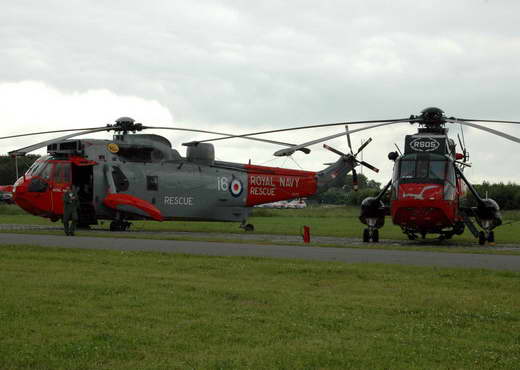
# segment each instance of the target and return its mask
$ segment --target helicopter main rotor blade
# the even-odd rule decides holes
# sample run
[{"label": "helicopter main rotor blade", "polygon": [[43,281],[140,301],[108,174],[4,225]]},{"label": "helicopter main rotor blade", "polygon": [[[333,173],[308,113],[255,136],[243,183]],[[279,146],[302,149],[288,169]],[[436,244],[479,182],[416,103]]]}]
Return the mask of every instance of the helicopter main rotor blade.
[{"label": "helicopter main rotor blade", "polygon": [[460,121],[466,122],[470,121],[475,122],[479,122],[498,123],[505,123],[516,124],[520,124],[520,121],[514,121],[496,120],[489,120],[473,119],[455,118],[455,120]]},{"label": "helicopter main rotor blade", "polygon": [[[27,136],[61,132],[82,131],[52,139],[34,144],[33,145],[9,152],[10,155],[18,155],[20,156],[54,143],[69,139],[76,136],[103,131],[110,131],[113,127],[99,127],[97,128],[59,130],[43,132],[32,133],[2,137],[0,139],[4,139]],[[228,136],[230,134],[211,131],[193,129],[166,127],[143,126],[142,129],[164,129],[182,131],[215,134]],[[257,138],[250,138],[246,137],[245,139],[253,140],[263,142],[290,147],[294,146],[296,144]],[[306,148],[300,150],[307,154],[310,153],[310,149]]]},{"label": "helicopter main rotor blade", "polygon": [[[297,150],[332,139],[345,135],[346,135],[346,132],[342,132],[337,134],[331,135],[318,139],[314,140],[298,145],[285,149],[278,150],[273,154],[276,156],[286,156],[291,155]],[[409,118],[406,121],[402,120],[394,121],[390,122],[386,121],[382,123],[349,131],[350,134],[357,132],[379,127],[395,124],[403,122],[409,122]]]},{"label": "helicopter main rotor blade", "polygon": [[5,139],[15,138],[22,137],[37,135],[44,134],[56,133],[65,132],[80,131],[97,129],[98,127],[94,128],[90,128],[72,129],[65,129],[61,130],[47,131],[30,133],[14,135],[2,137],[0,137],[0,140]]},{"label": "helicopter main rotor blade", "polygon": [[348,125],[345,125],[346,134],[347,138],[347,141],[351,156],[352,155],[354,155],[352,147],[350,135],[348,127]]},{"label": "helicopter main rotor blade", "polygon": [[520,138],[510,135],[500,131],[483,126],[472,122],[462,121],[461,121],[457,119],[447,119],[448,122],[454,123],[458,123],[464,125],[465,125],[479,129],[493,134],[518,143],[520,143]]},{"label": "helicopter main rotor blade", "polygon": [[[214,141],[229,139],[234,138],[254,136],[264,134],[276,133],[296,130],[316,128],[328,127],[340,125],[353,124],[385,123],[391,122],[395,123],[402,122],[417,122],[420,120],[418,119],[402,118],[400,119],[374,120],[363,121],[341,122],[322,124],[309,125],[283,129],[270,130],[244,134],[242,135],[231,135],[226,137],[209,139],[207,140],[199,141],[200,143]],[[350,131],[351,133],[354,131]]]},{"label": "helicopter main rotor blade", "polygon": [[74,137],[97,132],[106,131],[108,127],[101,127],[103,128],[98,128],[76,133],[71,134],[48,140],[29,146],[16,150],[12,151],[8,153],[9,155],[22,156],[26,155],[28,153],[46,146],[52,144]]},{"label": "helicopter main rotor blade", "polygon": [[[172,127],[147,126],[146,126],[143,126],[143,129],[173,130],[178,131],[194,132],[212,134],[230,136],[230,134],[228,133],[217,132],[204,130],[195,129],[191,129]],[[286,146],[290,147],[296,145],[294,144],[288,143],[271,140],[265,139],[246,137],[242,138],[245,139],[268,143],[278,145]],[[204,141],[195,141],[193,142],[183,143],[182,145],[186,146],[190,146],[198,144]],[[303,150],[306,154],[311,153],[309,149]],[[301,149],[306,149],[305,147]]]}]

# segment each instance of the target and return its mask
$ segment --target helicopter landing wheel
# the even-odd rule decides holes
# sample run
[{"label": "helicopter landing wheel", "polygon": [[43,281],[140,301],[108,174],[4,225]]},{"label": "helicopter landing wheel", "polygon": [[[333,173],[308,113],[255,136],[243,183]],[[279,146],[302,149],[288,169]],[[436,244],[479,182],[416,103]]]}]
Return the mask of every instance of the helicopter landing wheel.
[{"label": "helicopter landing wheel", "polygon": [[494,244],[495,242],[494,231],[490,231],[488,234],[487,240],[490,244]]},{"label": "helicopter landing wheel", "polygon": [[445,235],[444,233],[444,238],[446,239],[450,239],[452,238],[454,234],[452,233],[446,233]]},{"label": "helicopter landing wheel", "polygon": [[123,231],[123,226],[121,222],[119,221],[112,221],[110,224],[110,231],[114,231],[112,232],[119,231]]},{"label": "helicopter landing wheel", "polygon": [[368,242],[370,241],[370,233],[368,228],[365,228],[363,231],[363,242],[367,243]]},{"label": "helicopter landing wheel", "polygon": [[131,223],[126,221],[115,221],[117,220],[110,222],[110,231],[126,231],[131,225]]},{"label": "helicopter landing wheel", "polygon": [[415,234],[409,233],[408,232],[407,236],[409,240],[416,240],[417,238],[417,236]]},{"label": "helicopter landing wheel", "polygon": [[484,245],[486,241],[486,236],[484,232],[482,231],[481,231],[478,233],[479,245]]},{"label": "helicopter landing wheel", "polygon": [[249,232],[253,232],[255,229],[253,224],[247,224],[243,226],[244,230],[244,231]]},{"label": "helicopter landing wheel", "polygon": [[376,230],[373,230],[372,235],[372,240],[374,243],[378,243],[379,241],[379,233],[378,229],[374,229]]}]

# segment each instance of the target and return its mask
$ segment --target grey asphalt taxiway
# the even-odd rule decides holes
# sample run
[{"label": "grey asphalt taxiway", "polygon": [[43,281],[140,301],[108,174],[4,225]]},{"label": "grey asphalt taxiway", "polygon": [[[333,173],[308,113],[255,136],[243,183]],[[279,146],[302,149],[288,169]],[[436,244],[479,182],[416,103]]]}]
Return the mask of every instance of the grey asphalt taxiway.
[{"label": "grey asphalt taxiway", "polygon": [[149,251],[214,256],[235,256],[328,261],[335,261],[347,263],[373,263],[461,268],[469,268],[520,271],[520,256],[458,253],[427,252],[372,249],[348,248],[336,248],[280,245],[246,244],[215,242],[164,240],[88,237],[78,236],[73,237],[49,235],[0,233],[0,244],[7,245],[20,245],[24,244],[37,245],[43,247],[59,247],[81,249],[112,250],[123,251]]}]

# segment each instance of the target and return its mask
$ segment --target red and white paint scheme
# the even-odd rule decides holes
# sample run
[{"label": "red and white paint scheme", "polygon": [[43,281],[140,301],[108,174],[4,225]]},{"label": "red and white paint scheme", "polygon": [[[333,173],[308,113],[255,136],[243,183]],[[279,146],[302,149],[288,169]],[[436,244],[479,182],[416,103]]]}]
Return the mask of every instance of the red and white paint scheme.
[{"label": "red and white paint scheme", "polygon": [[461,217],[458,214],[458,199],[453,196],[449,196],[445,197],[444,190],[445,185],[439,184],[428,184],[408,183],[399,185],[397,198],[391,202],[391,213],[393,222],[401,227],[423,231],[441,230],[448,227],[452,227],[455,222],[461,221]]},{"label": "red and white paint scheme", "polygon": [[282,200],[305,197],[315,194],[318,188],[317,181],[317,172],[265,167],[261,166],[245,165],[248,172],[248,192],[246,205],[250,206]]}]

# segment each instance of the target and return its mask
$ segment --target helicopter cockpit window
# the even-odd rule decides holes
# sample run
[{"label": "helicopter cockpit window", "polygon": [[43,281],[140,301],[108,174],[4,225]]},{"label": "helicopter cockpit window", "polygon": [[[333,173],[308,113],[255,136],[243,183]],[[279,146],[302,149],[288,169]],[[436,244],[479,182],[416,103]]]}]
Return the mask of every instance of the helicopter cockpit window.
[{"label": "helicopter cockpit window", "polygon": [[444,179],[444,177],[446,166],[446,161],[442,161],[434,160],[429,162],[429,177],[435,179]]},{"label": "helicopter cockpit window", "polygon": [[53,164],[48,162],[41,162],[41,164],[33,170],[32,175],[33,176],[38,176],[42,178],[47,180],[50,179]]},{"label": "helicopter cockpit window", "polygon": [[31,176],[35,171],[38,166],[42,164],[42,161],[35,161],[29,168],[26,172],[27,177],[28,176]]},{"label": "helicopter cockpit window", "polygon": [[455,169],[453,164],[449,165],[446,172],[447,172],[446,178],[447,182],[454,186],[455,186],[456,182],[456,178]]},{"label": "helicopter cockpit window", "polygon": [[444,156],[435,154],[411,154],[403,157],[400,161],[400,168],[399,177],[401,181],[410,182],[418,181],[423,182],[442,182],[446,179],[447,173],[446,168],[448,161]]},{"label": "helicopter cockpit window", "polygon": [[41,171],[41,169],[45,166],[47,162],[45,161],[40,160],[33,163],[26,173],[27,176],[38,176],[38,175]]},{"label": "helicopter cockpit window", "polygon": [[414,177],[421,178],[428,178],[428,161],[426,160],[419,160],[417,161],[417,165],[416,176]]},{"label": "helicopter cockpit window", "polygon": [[401,170],[400,177],[403,178],[411,178],[415,177],[415,165],[416,165],[415,161],[409,160],[402,160],[401,163]]}]

